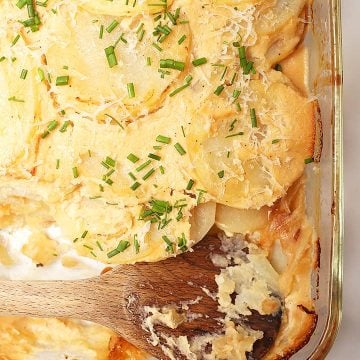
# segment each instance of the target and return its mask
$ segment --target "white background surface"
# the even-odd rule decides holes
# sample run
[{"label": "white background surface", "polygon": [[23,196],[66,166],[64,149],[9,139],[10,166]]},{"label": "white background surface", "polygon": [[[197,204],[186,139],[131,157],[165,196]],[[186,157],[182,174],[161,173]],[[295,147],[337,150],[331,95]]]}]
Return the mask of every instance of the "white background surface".
[{"label": "white background surface", "polygon": [[343,0],[343,42],[344,64],[344,120],[345,130],[344,134],[345,156],[345,255],[344,287],[344,313],[341,329],[335,345],[326,360],[360,360],[360,0]]}]

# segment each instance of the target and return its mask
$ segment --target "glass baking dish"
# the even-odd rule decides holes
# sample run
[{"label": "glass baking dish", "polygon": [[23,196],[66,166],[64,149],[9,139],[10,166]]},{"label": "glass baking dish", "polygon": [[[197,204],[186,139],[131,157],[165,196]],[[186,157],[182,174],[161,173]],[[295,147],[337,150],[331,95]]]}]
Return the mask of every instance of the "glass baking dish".
[{"label": "glass baking dish", "polygon": [[[309,166],[306,174],[308,179],[307,194],[307,203],[308,215],[313,221],[319,235],[320,254],[319,267],[313,278],[314,297],[316,301],[316,312],[318,316],[318,321],[314,331],[306,345],[292,356],[293,360],[318,359],[324,359],[336,337],[341,318],[342,259],[343,225],[342,132],[342,113],[341,109],[342,83],[341,34],[340,0],[313,0],[308,31],[304,41],[305,46],[309,49],[310,60],[309,73],[311,94],[318,99],[321,115],[322,126],[317,126],[320,133],[322,128],[322,141],[315,159],[320,161],[320,149],[322,145],[321,161],[313,167]],[[94,265],[94,269],[76,275],[77,278],[85,278],[100,272],[99,268]],[[62,278],[72,278],[73,274],[62,274]]]},{"label": "glass baking dish", "polygon": [[318,321],[315,330],[308,343],[290,359],[298,360],[311,359],[324,359],[332,346],[338,331],[341,319],[342,297],[343,227],[343,150],[342,127],[342,88],[341,17],[340,0],[314,0],[312,5],[311,22],[308,33],[304,41],[309,50],[310,58],[309,75],[312,94],[318,99],[321,114],[322,128],[322,152],[318,172],[309,170],[307,174],[309,185],[307,191],[309,217],[313,218],[319,234],[320,254],[320,264],[318,272],[314,278],[314,284]]}]

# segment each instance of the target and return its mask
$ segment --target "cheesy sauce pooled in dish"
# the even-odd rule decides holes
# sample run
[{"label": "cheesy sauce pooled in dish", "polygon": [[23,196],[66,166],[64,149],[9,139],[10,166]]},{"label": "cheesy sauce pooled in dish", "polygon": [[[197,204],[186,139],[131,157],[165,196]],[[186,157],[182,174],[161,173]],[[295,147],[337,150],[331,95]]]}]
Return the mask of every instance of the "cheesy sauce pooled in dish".
[{"label": "cheesy sauce pooled in dish", "polygon": [[[0,274],[2,278],[79,278],[98,274],[105,265],[160,260],[187,252],[211,230],[247,242],[258,256],[243,255],[238,271],[250,269],[248,293],[260,295],[237,301],[243,307],[239,314],[261,310],[265,299],[274,295],[260,286],[264,263],[271,273],[271,283],[282,309],[280,332],[264,358],[277,360],[294,352],[307,342],[316,322],[311,291],[311,275],[316,262],[316,234],[306,217],[303,174],[306,165],[314,161],[317,103],[309,99],[306,62],[308,52],[300,45],[305,31],[307,0],[78,0],[17,1],[0,0],[0,173]],[[100,326],[73,321],[0,318],[0,359],[44,359],[65,356],[76,359],[144,359],[148,356]],[[248,359],[256,341],[264,337],[264,333],[239,326],[227,329],[225,342],[218,341],[209,359]],[[232,273],[225,265],[219,276],[219,306],[223,308],[231,295],[221,283],[221,275],[228,279]],[[261,277],[259,281],[250,282],[251,273]],[[194,350],[195,359],[202,357]]]}]

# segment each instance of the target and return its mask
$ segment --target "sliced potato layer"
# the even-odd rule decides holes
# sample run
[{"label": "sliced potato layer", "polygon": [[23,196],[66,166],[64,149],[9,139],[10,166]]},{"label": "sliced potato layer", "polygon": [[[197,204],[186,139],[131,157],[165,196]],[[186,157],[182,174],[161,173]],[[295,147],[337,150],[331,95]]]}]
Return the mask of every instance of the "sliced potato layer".
[{"label": "sliced potato layer", "polygon": [[314,104],[301,96],[288,86],[280,82],[274,83],[267,87],[261,80],[253,80],[250,85],[251,91],[251,100],[241,113],[230,112],[226,106],[222,108],[222,116],[219,108],[215,117],[213,111],[207,113],[207,108],[203,108],[192,122],[192,129],[187,139],[191,158],[197,177],[204,185],[207,191],[220,203],[239,208],[259,208],[265,205],[270,205],[285,193],[287,189],[301,174],[304,168],[304,160],[312,156],[314,143]]},{"label": "sliced potato layer", "polygon": [[[163,101],[164,93],[175,80],[184,74],[184,69],[188,60],[190,37],[188,24],[169,25],[170,32],[163,42],[154,44],[159,36],[152,35],[157,24],[151,16],[142,15],[131,18],[115,18],[111,16],[96,16],[86,11],[79,9],[74,14],[64,9],[64,14],[48,23],[46,31],[54,36],[54,40],[46,53],[47,69],[53,80],[51,92],[55,94],[60,109],[76,111],[82,111],[86,115],[101,121],[110,121],[122,123],[132,121],[137,115],[145,115],[157,109]],[[159,72],[161,59],[165,60],[170,59],[177,61],[183,64],[181,69],[163,69],[163,74]],[[55,86],[56,79],[62,76],[69,76],[68,86]],[[178,41],[182,35],[186,38],[180,46]],[[108,57],[115,56],[116,60],[109,62]],[[114,55],[105,54],[112,49]]]}]

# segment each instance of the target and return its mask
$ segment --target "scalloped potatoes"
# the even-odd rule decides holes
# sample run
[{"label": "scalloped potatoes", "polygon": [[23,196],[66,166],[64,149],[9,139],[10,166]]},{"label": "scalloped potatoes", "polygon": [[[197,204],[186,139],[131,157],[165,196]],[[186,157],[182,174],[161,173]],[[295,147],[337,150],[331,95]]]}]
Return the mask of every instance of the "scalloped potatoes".
[{"label": "scalloped potatoes", "polygon": [[[276,222],[270,216],[303,173],[306,162],[312,161],[315,138],[315,104],[300,93],[285,75],[271,68],[295,49],[305,29],[301,17],[306,1],[223,0],[123,1],[82,0],[77,2],[52,0],[34,8],[38,16],[30,17],[28,7],[10,1],[0,0],[0,12],[3,21],[0,25],[0,106],[2,110],[0,121],[0,200],[0,224],[4,227],[26,226],[33,235],[21,249],[35,266],[49,266],[62,257],[66,268],[81,268],[83,264],[78,258],[109,264],[156,261],[187,251],[207,234],[214,225],[228,233],[243,233],[266,248],[279,273],[285,271],[292,258],[288,253],[301,251],[271,237],[271,246],[264,239]],[[66,240],[61,246],[45,230],[50,226],[56,226]],[[127,359],[140,354],[129,346],[113,359]],[[310,237],[302,234],[301,244],[308,244]],[[12,264],[6,255],[2,265]],[[48,249],[42,253],[41,248],[47,244]]]}]

